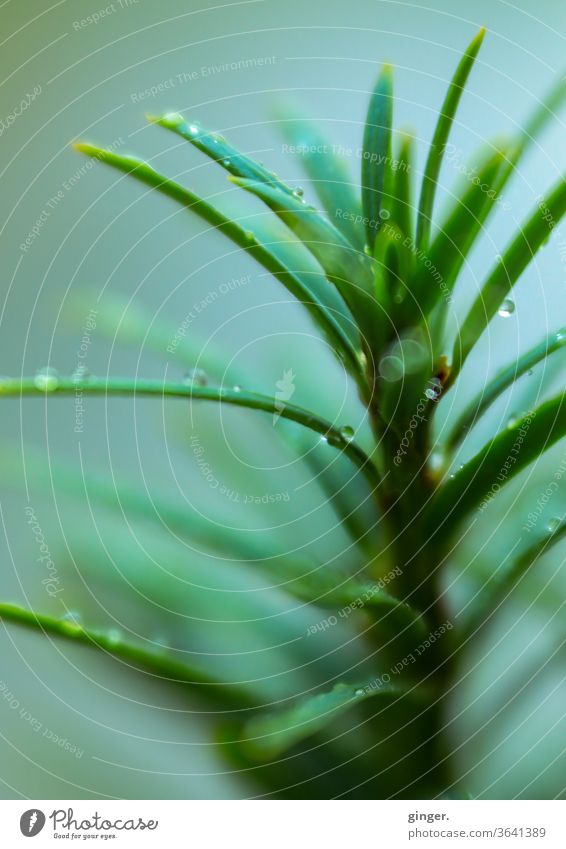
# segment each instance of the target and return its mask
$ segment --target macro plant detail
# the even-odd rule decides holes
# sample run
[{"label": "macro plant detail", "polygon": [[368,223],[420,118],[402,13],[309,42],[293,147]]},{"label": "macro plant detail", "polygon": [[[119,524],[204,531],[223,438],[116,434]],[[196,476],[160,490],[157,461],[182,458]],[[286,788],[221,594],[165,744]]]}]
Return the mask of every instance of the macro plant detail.
[{"label": "macro plant detail", "polygon": [[[226,528],[222,533],[177,503],[160,503],[159,514],[182,535],[210,542],[223,556],[240,558],[272,578],[284,580],[286,592],[312,609],[312,629],[303,639],[323,639],[337,621],[349,620],[365,648],[368,664],[322,686],[314,678],[306,695],[269,706],[249,682],[217,680],[202,663],[189,663],[166,648],[125,640],[82,620],[0,602],[0,619],[102,650],[183,686],[214,712],[218,746],[231,765],[251,775],[263,794],[286,797],[419,798],[467,796],[455,765],[446,705],[469,653],[511,591],[543,553],[565,536],[565,518],[534,528],[528,539],[458,611],[445,576],[468,529],[508,483],[566,435],[564,390],[517,415],[461,463],[460,454],[476,424],[501,395],[539,363],[554,362],[566,343],[566,328],[553,332],[498,372],[457,414],[449,413],[440,430],[436,418],[493,319],[513,312],[512,290],[566,213],[566,182],[561,177],[526,215],[517,234],[503,246],[458,327],[449,308],[463,270],[523,157],[566,97],[566,84],[561,79],[516,137],[485,143],[446,212],[437,215],[436,191],[458,105],[485,35],[481,29],[462,56],[442,104],[419,187],[414,183],[415,139],[394,129],[393,68],[384,65],[371,95],[363,137],[359,191],[354,189],[339,154],[309,152],[302,161],[320,209],[306,202],[304,190],[288,185],[265,165],[238,151],[221,135],[177,113],[149,117],[150,122],[217,163],[234,186],[253,196],[272,214],[273,225],[246,226],[141,159],[80,141],[75,149],[164,196],[215,229],[301,303],[347,373],[371,426],[372,444],[362,446],[353,427],[292,403],[294,371],[284,368],[272,396],[255,391],[253,373],[227,384],[221,350],[204,357],[187,334],[185,356],[196,369],[186,381],[94,376],[80,371],[65,377],[48,367],[30,378],[0,378],[1,398],[56,395],[143,396],[169,402],[235,406],[263,419],[300,452],[303,438],[325,443],[350,463],[370,510],[361,518],[312,450],[305,459],[326,487],[338,520],[365,561],[362,570],[345,561],[310,570],[300,557],[270,558],[268,545]],[[308,151],[323,147],[317,125],[285,118],[280,123],[289,142]],[[125,489],[120,492],[133,513],[149,521],[156,518],[143,493]],[[92,476],[91,498],[116,508],[115,484]],[[82,485],[74,470],[62,468],[62,478],[69,489]],[[143,335],[144,315],[131,336]]]}]

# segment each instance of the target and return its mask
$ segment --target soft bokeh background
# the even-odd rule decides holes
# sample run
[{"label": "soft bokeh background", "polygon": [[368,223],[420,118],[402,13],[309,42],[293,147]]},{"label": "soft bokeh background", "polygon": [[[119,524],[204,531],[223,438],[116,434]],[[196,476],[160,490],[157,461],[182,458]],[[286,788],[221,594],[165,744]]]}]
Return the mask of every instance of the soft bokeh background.
[{"label": "soft bokeh background", "polygon": [[[96,310],[96,329],[87,330],[89,372],[179,378],[187,369],[180,356],[164,349],[185,317],[208,295],[210,302],[190,325],[204,352],[220,349],[229,377],[271,395],[287,370],[294,372],[294,400],[365,434],[363,416],[342,370],[302,311],[278,284],[194,217],[102,166],[93,167],[69,147],[82,138],[137,154],[238,214],[265,215],[250,198],[241,199],[219,169],[165,131],[148,126],[143,115],[173,109],[200,120],[267,164],[292,184],[301,185],[301,162],[283,148],[274,104],[292,97],[295,111],[320,120],[334,142],[345,145],[354,178],[369,89],[382,60],[396,65],[396,125],[415,128],[421,166],[444,90],[461,51],[481,23],[490,30],[456,121],[452,140],[467,156],[480,141],[515,130],[556,78],[565,71],[566,5],[559,0],[407,2],[352,0],[348,3],[263,0],[215,5],[204,0],[95,2],[8,0],[0,9],[2,52],[0,119],[5,121],[26,94],[41,88],[28,109],[2,132],[2,299],[0,341],[2,374],[28,374],[47,364],[65,374],[75,369],[90,310]],[[214,558],[203,543],[191,543],[166,521],[149,523],[92,501],[81,485],[73,492],[56,481],[60,465],[131,485],[141,492],[240,531],[270,552],[294,550],[303,562],[323,563],[339,556],[359,563],[319,484],[268,418],[239,411],[147,401],[86,399],[82,433],[76,433],[74,398],[1,402],[2,540],[1,596],[55,615],[79,611],[86,623],[154,643],[164,642],[220,675],[256,680],[267,704],[346,672],[364,659],[346,624],[314,645],[303,638],[314,617],[257,569]],[[241,798],[261,792],[251,776],[232,772],[213,744],[205,709],[183,691],[100,654],[3,624],[0,628],[0,793],[6,798],[86,797]],[[561,549],[555,548],[507,604],[497,625],[469,657],[466,679],[455,694],[453,727],[461,769],[472,794],[490,798],[563,796],[566,778],[563,661],[565,583]],[[481,354],[445,403],[440,422],[499,366],[565,322],[566,242],[559,229],[517,288],[513,316],[496,319],[481,344]],[[463,594],[505,556],[565,451],[562,444],[512,487],[484,517],[452,566]],[[530,153],[507,196],[512,212],[497,214],[463,278],[452,317],[455,325],[506,237],[566,164],[564,120],[556,122]],[[541,368],[498,403],[465,443],[468,456],[487,434],[555,386],[562,360],[551,374]],[[23,511],[31,504],[57,567],[61,592],[54,600],[45,592],[36,543]],[[197,434],[217,484],[205,481],[187,438]],[[164,329],[160,346],[130,335],[136,322],[146,328]],[[449,198],[458,177],[448,165],[443,172],[438,208]],[[288,495],[275,505],[246,503],[246,496]],[[541,521],[563,513],[563,502],[557,493]],[[44,220],[28,251],[20,248],[41,215]],[[321,446],[323,463],[334,463],[333,448]],[[53,734],[69,741],[75,754],[53,742]],[[105,7],[98,23],[80,23]]]}]

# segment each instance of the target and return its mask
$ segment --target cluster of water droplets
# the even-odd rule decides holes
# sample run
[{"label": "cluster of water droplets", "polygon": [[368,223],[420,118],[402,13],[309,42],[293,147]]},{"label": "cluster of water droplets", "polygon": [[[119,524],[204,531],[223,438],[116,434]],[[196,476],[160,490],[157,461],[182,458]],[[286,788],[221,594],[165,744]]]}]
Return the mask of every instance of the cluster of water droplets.
[{"label": "cluster of water droplets", "polygon": [[[191,368],[184,374],[182,382],[188,387],[193,388],[204,388],[210,384],[210,379],[208,374],[202,368]],[[241,393],[243,390],[241,384],[235,384],[230,387],[222,386],[218,388],[220,395],[225,395],[230,391],[237,393]]]},{"label": "cluster of water droplets", "polygon": [[[82,620],[81,614],[73,610],[68,610],[58,619],[61,630],[69,636],[78,636],[84,632],[84,628]],[[123,640],[123,634],[121,630],[117,628],[111,628],[107,630],[96,634],[108,647],[113,648],[119,645]]]}]

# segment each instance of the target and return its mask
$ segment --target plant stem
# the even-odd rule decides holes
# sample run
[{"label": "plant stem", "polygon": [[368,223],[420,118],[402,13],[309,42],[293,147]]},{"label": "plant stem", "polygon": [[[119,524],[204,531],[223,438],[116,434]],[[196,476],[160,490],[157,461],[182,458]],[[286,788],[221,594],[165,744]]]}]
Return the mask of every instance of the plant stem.
[{"label": "plant stem", "polygon": [[0,379],[0,396],[50,395],[59,394],[71,395],[77,393],[95,395],[134,395],[183,398],[221,403],[267,412],[295,422],[319,434],[330,444],[339,449],[354,462],[366,477],[373,491],[381,484],[381,478],[374,463],[356,443],[328,421],[299,406],[281,402],[271,397],[242,390],[219,387],[192,386],[182,382],[165,383],[159,380],[123,378],[90,378],[56,377],[43,379],[25,377],[20,379],[4,378]]},{"label": "plant stem", "polygon": [[19,606],[7,603],[0,603],[0,620],[13,622],[19,625],[96,648],[123,660],[149,670],[160,678],[179,683],[183,683],[199,689],[204,696],[212,694],[232,703],[242,705],[242,694],[233,684],[213,681],[202,672],[168,656],[163,652],[150,651],[117,638],[110,630],[106,632],[85,629],[82,625],[71,620],[61,619],[32,611]]}]

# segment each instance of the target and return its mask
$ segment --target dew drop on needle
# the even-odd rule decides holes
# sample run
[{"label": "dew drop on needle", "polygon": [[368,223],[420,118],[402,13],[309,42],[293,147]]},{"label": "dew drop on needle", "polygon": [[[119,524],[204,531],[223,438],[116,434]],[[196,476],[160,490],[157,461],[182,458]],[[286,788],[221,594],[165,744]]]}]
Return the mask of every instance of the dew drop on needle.
[{"label": "dew drop on needle", "polygon": [[513,301],[509,299],[505,299],[502,303],[498,311],[499,316],[506,318],[510,316],[514,313],[515,309],[515,305]]},{"label": "dew drop on needle", "polygon": [[354,437],[354,431],[352,427],[348,426],[343,426],[339,431],[341,436],[345,442],[351,442]]},{"label": "dew drop on needle", "polygon": [[118,629],[110,629],[106,634],[106,638],[108,643],[113,646],[117,645],[121,642],[122,638],[122,632]]},{"label": "dew drop on needle", "polygon": [[208,383],[208,376],[202,369],[198,368],[193,368],[188,371],[185,376],[183,382],[189,386],[205,387]]},{"label": "dew drop on needle", "polygon": [[73,611],[67,611],[60,619],[61,624],[67,633],[77,633],[82,630],[81,619],[80,614]]},{"label": "dew drop on needle", "polygon": [[44,368],[37,372],[34,379],[34,383],[37,389],[46,392],[53,392],[59,387],[59,376],[57,371],[52,368]]}]

